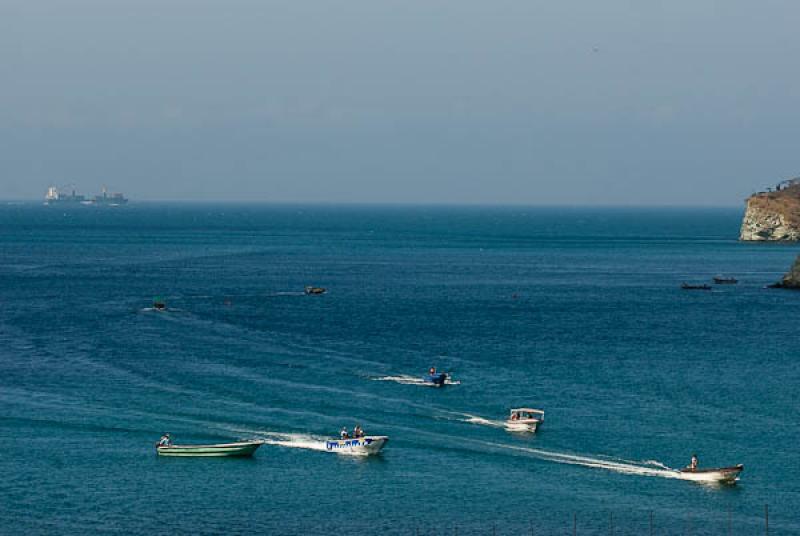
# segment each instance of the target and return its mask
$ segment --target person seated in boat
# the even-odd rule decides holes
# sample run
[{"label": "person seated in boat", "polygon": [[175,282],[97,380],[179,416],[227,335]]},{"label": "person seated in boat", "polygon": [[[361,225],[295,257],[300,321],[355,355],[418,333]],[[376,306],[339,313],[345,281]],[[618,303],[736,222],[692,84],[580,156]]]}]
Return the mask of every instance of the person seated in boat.
[{"label": "person seated in boat", "polygon": [[340,433],[340,437],[342,440],[349,439],[349,434],[346,427],[343,427]]},{"label": "person seated in boat", "polygon": [[434,367],[430,367],[429,371],[429,375],[433,376],[434,375],[436,374],[436,368]]},{"label": "person seated in boat", "polygon": [[692,471],[696,471],[698,467],[698,458],[696,454],[693,454],[690,462],[689,469]]},{"label": "person seated in boat", "polygon": [[361,425],[356,425],[354,428],[353,433],[353,437],[356,438],[362,438],[364,435],[363,429],[359,426]]},{"label": "person seated in boat", "polygon": [[160,439],[157,445],[157,446],[162,447],[167,447],[171,446],[172,442],[171,438],[169,433],[165,433]]},{"label": "person seated in boat", "polygon": [[519,419],[519,414],[516,412],[515,412],[511,414],[510,420],[515,421]]}]

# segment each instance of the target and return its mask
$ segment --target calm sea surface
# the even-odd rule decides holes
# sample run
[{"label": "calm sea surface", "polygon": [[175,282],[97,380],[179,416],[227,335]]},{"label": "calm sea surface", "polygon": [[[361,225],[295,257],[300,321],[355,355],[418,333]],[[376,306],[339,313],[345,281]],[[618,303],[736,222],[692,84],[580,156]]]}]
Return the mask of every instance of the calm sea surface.
[{"label": "calm sea surface", "polygon": [[[771,534],[800,534],[799,293],[762,289],[788,269],[800,247],[736,242],[742,210],[327,207],[220,205],[132,205],[115,209],[46,207],[31,204],[0,206],[0,534],[166,533],[191,534],[243,533],[299,534],[358,530],[363,533],[490,534],[569,534],[576,515],[578,534],[608,533],[613,519],[615,534],[646,534],[651,511],[657,534],[727,534],[729,514],[735,534],[763,534],[765,504],[769,505]],[[260,438],[268,441],[252,459],[164,459],[154,455],[153,444],[165,430],[184,443]],[[381,456],[358,459],[319,451],[320,439],[359,423],[369,432],[392,438]],[[685,466],[694,451],[704,466],[745,464],[739,486],[717,489],[674,479],[662,468]],[[512,435],[494,425],[514,406],[545,408],[547,421],[535,436]],[[439,389],[401,383],[404,376],[419,377],[431,365],[450,371],[463,384]],[[705,282],[718,273],[736,276],[741,283],[704,292],[680,291],[680,282]],[[148,309],[155,295],[164,297],[171,310],[162,314]],[[307,283],[329,288],[324,296],[304,296]]]}]

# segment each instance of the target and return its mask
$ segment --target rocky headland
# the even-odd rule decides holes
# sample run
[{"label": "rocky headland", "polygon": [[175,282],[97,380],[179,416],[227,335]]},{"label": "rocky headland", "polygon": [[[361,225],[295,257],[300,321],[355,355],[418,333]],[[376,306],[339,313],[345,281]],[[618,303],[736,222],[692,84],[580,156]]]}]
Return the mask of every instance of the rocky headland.
[{"label": "rocky headland", "polygon": [[782,280],[769,286],[772,288],[784,288],[800,290],[800,256],[798,256],[787,274],[785,274]]},{"label": "rocky headland", "polygon": [[747,199],[747,206],[740,232],[740,240],[747,241],[800,241],[800,178],[782,182],[772,189],[754,194]]}]

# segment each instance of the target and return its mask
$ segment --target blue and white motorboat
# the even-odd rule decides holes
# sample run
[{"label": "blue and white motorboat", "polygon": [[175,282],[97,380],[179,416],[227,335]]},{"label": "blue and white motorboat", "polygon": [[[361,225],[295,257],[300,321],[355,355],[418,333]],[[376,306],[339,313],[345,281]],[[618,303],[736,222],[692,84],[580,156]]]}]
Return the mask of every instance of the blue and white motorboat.
[{"label": "blue and white motorboat", "polygon": [[427,375],[422,378],[427,383],[433,384],[434,386],[439,387],[443,386],[446,384],[450,374],[443,372],[437,372],[436,367],[431,367],[429,370]]},{"label": "blue and white motorboat", "polygon": [[444,386],[448,378],[448,374],[443,372],[437,373],[429,374],[423,378],[426,382],[431,383],[438,387]]},{"label": "blue and white motorboat", "polygon": [[363,437],[336,439],[326,441],[325,446],[327,451],[343,454],[358,455],[368,455],[377,454],[385,445],[389,440],[388,436],[361,436]]}]

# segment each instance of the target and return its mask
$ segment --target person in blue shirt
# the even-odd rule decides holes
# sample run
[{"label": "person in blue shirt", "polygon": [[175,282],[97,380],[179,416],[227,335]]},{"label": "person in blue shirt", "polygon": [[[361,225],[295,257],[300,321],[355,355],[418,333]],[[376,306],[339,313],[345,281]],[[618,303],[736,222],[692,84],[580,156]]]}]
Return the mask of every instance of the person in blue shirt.
[{"label": "person in blue shirt", "polygon": [[160,439],[158,443],[159,448],[160,447],[167,447],[171,446],[172,442],[171,438],[169,433],[165,433]]}]

